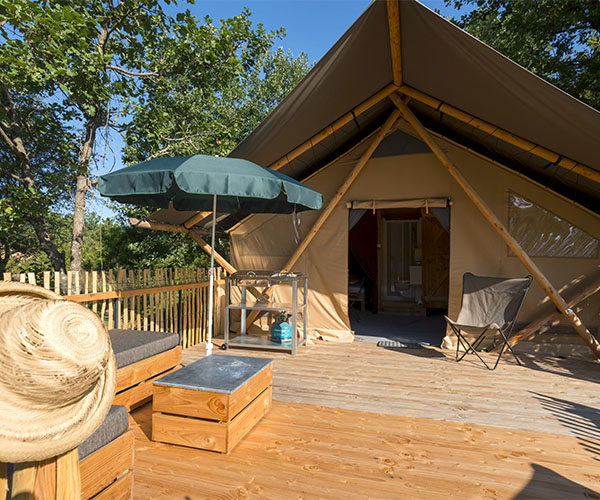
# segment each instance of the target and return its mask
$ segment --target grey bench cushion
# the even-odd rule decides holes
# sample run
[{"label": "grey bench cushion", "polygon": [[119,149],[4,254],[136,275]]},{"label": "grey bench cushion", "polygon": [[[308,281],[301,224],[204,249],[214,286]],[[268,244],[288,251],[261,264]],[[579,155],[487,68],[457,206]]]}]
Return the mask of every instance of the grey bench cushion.
[{"label": "grey bench cushion", "polygon": [[128,429],[128,413],[126,407],[122,406],[113,405],[110,409],[108,414],[98,429],[86,440],[78,446],[79,458],[81,460],[115,439]]},{"label": "grey bench cushion", "polygon": [[114,329],[109,331],[110,336],[113,349],[116,359],[117,369],[137,362],[173,348],[179,344],[179,335],[175,333],[151,332],[145,331]]}]

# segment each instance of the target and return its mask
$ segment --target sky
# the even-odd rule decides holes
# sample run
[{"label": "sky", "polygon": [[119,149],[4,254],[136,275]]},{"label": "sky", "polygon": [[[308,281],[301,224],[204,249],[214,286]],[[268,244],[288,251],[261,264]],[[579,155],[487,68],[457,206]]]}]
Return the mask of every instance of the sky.
[{"label": "sky", "polygon": [[[282,27],[286,29],[286,37],[276,42],[275,47],[282,47],[296,55],[305,52],[311,64],[316,62],[324,55],[370,4],[369,0],[195,0],[195,4],[189,4],[183,0],[178,0],[178,6],[166,6],[166,12],[173,15],[188,8],[196,18],[202,19],[208,14],[216,24],[220,20],[238,15],[244,8],[248,8],[252,14],[251,18],[255,24],[262,23],[267,30],[276,30]],[[121,160],[122,139],[114,131],[110,137],[110,149],[105,164],[106,168],[118,169],[125,166]],[[460,17],[460,13],[452,8],[446,7],[443,0],[419,0],[432,10],[438,10],[444,16]],[[95,195],[91,209],[105,217],[110,216],[113,212]]]}]

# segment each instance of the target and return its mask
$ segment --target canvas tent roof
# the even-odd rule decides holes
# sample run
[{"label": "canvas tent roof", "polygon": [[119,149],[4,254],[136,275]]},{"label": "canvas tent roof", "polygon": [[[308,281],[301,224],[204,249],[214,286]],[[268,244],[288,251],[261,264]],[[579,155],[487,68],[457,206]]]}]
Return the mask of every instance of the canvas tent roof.
[{"label": "canvas tent roof", "polygon": [[[564,157],[583,164],[593,172],[600,172],[600,113],[524,69],[416,1],[399,1],[402,85],[471,115]],[[386,2],[375,0],[285,99],[276,108],[231,154],[268,167],[391,84],[394,80]],[[598,183],[521,149],[413,98],[409,105],[428,128],[524,174],[600,214],[600,191]],[[282,172],[300,181],[345,151],[376,128],[388,117],[394,105],[389,99],[381,99],[330,135],[281,167]],[[223,220],[223,230],[237,220]]]}]

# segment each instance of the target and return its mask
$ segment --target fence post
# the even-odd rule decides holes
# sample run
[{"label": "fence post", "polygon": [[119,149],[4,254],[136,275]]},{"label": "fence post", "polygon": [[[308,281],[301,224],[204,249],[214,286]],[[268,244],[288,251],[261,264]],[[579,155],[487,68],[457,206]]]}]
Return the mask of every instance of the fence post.
[{"label": "fence post", "polygon": [[178,312],[177,323],[177,329],[179,333],[180,337],[180,344],[183,345],[183,333],[182,328],[183,322],[182,299],[182,290],[178,290],[177,295],[178,299],[177,308]]},{"label": "fence post", "polygon": [[118,302],[118,298],[114,298],[113,301],[113,327],[118,330],[118,326],[119,312],[118,307],[119,303]]}]

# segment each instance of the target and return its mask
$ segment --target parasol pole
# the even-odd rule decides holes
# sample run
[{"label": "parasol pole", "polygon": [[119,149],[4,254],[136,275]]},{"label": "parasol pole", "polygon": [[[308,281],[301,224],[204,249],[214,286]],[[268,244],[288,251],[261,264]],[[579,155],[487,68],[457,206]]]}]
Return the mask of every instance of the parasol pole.
[{"label": "parasol pole", "polygon": [[211,257],[209,273],[209,305],[208,328],[206,347],[206,355],[209,356],[212,354],[213,314],[213,307],[214,285],[214,253],[215,243],[216,221],[216,215],[217,197],[216,193],[213,197],[212,223],[211,246]]}]

